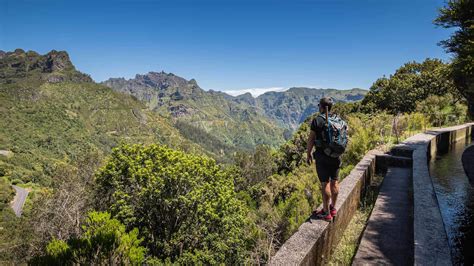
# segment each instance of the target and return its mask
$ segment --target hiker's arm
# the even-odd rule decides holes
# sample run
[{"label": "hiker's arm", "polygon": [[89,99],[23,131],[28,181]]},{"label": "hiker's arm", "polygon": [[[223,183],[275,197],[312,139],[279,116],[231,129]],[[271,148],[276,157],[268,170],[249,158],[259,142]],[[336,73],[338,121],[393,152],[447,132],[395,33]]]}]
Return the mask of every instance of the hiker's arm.
[{"label": "hiker's arm", "polygon": [[312,157],[312,152],[314,145],[315,141],[316,133],[315,131],[311,130],[308,138],[307,145],[307,163],[310,164],[311,164],[313,158]]}]

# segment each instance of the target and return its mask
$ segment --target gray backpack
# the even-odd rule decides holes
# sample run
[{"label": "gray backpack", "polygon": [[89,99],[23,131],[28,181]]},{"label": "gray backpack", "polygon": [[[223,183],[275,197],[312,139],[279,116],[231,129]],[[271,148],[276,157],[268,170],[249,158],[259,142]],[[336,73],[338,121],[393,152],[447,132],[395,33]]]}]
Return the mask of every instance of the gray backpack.
[{"label": "gray backpack", "polygon": [[322,144],[323,152],[328,156],[334,158],[338,158],[344,153],[347,146],[348,140],[347,128],[347,123],[337,115],[332,115],[327,117],[323,114],[318,115],[323,118],[325,122],[324,125],[322,135]]}]

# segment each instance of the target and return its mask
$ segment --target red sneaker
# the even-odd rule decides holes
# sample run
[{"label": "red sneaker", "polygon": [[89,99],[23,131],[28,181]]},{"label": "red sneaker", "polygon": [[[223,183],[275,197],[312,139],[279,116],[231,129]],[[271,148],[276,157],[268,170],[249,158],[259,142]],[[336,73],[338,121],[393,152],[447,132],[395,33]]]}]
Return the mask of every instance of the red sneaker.
[{"label": "red sneaker", "polygon": [[336,217],[337,213],[337,211],[335,207],[331,205],[330,206],[330,212],[331,216]]},{"label": "red sneaker", "polygon": [[314,213],[317,219],[325,220],[326,221],[331,222],[333,218],[331,214],[326,212],[323,209]]}]

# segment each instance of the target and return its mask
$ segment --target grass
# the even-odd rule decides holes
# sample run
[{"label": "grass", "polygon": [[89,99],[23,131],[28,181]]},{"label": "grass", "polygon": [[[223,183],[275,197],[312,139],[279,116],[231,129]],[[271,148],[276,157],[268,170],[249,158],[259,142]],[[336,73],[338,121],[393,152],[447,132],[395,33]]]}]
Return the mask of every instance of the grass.
[{"label": "grass", "polygon": [[366,196],[361,203],[360,207],[357,210],[346,229],[329,262],[330,265],[351,265],[353,257],[355,256],[361,237],[371,213],[378,195],[379,187],[384,177],[375,175],[373,179],[371,186]]}]

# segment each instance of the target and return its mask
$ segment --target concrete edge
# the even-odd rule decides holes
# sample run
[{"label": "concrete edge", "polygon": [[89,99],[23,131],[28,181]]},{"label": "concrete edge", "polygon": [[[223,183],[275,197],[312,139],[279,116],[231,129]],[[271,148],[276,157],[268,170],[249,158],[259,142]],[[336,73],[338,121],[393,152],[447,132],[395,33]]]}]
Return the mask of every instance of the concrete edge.
[{"label": "concrete edge", "polygon": [[452,265],[450,249],[447,236],[429,170],[429,161],[432,156],[436,156],[437,151],[443,149],[448,149],[455,142],[471,135],[472,130],[474,123],[468,123],[463,125],[433,130],[418,134],[405,140],[401,145],[414,149],[413,156],[413,181],[414,219],[413,223],[414,229],[414,265]]},{"label": "concrete edge", "polygon": [[375,163],[377,154],[382,156],[383,152],[371,149],[340,184],[340,190],[336,207],[338,211],[337,219],[331,223],[320,220],[315,220],[310,217],[307,222],[303,223],[296,232],[288,239],[271,259],[269,265],[317,265],[324,264],[328,259],[337,244],[359,205],[360,200],[375,173]]},{"label": "concrete edge", "polygon": [[[450,249],[447,241],[447,237],[438,204],[429,172],[428,163],[430,158],[435,155],[439,148],[444,148],[471,134],[474,129],[474,123],[468,123],[462,125],[433,130],[418,134],[407,139],[396,147],[400,149],[413,150],[412,156],[414,216],[414,265],[451,265]],[[269,265],[318,265],[325,264],[354,214],[363,195],[375,172],[376,157],[385,154],[377,150],[370,150],[340,184],[340,192],[337,205],[338,211],[338,216],[335,222],[329,223],[319,220],[309,219],[299,227],[298,231],[292,235],[269,261]]]}]

